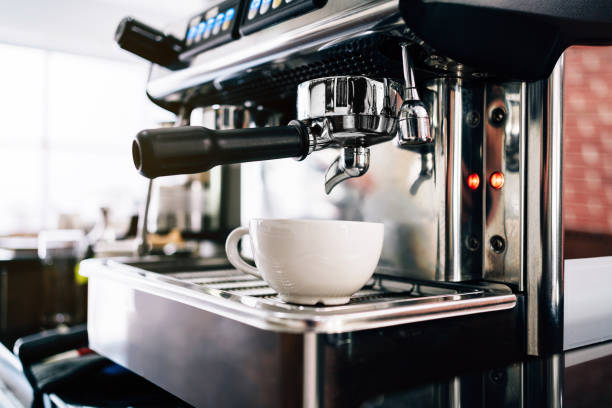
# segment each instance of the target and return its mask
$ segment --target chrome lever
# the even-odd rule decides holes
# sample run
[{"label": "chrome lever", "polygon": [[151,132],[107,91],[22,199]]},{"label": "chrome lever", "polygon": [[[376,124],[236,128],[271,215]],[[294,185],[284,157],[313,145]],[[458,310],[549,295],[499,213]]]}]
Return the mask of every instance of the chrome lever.
[{"label": "chrome lever", "polygon": [[344,147],[341,151],[340,155],[334,160],[327,170],[325,176],[325,188],[326,194],[329,194],[336,185],[349,178],[358,177],[366,173],[369,167],[370,157],[370,151],[368,147],[357,146],[359,147]]}]

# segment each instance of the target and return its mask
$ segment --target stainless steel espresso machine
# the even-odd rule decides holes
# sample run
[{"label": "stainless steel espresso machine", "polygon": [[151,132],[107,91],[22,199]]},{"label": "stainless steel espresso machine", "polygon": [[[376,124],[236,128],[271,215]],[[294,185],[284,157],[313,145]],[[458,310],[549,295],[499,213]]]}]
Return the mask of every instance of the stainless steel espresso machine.
[{"label": "stainless steel espresso machine", "polygon": [[[190,262],[169,259],[87,260],[80,270],[90,277],[88,327],[91,347],[195,406],[358,406],[375,395],[400,389],[408,381],[426,381],[443,367],[509,362],[527,355],[546,356],[563,350],[564,316],[562,193],[563,50],[572,44],[603,44],[612,42],[612,8],[605,1],[565,0],[540,2],[461,0],[242,0],[210,1],[206,10],[160,32],[128,17],[120,25],[115,37],[122,47],[153,62],[146,92],[153,102],[178,114],[176,127],[144,130],[134,140],[132,150],[136,169],[149,178],[200,172],[240,163],[240,195],[220,204],[235,209],[238,199],[243,224],[252,218],[321,218],[385,222],[385,242],[380,264],[372,280],[344,306],[300,306],[282,302],[265,282],[205,258]],[[191,120],[192,114],[224,106],[262,113],[263,120],[219,128]],[[451,406],[463,386],[456,382],[437,406]],[[506,386],[524,387],[524,372],[519,368]],[[558,360],[552,358],[546,369],[554,371]]]}]

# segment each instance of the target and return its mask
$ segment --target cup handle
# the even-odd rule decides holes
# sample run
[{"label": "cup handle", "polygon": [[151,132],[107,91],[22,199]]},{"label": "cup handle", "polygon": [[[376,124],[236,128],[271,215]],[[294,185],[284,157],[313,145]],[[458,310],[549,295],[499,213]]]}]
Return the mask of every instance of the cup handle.
[{"label": "cup handle", "polygon": [[228,260],[235,268],[245,273],[261,278],[259,271],[254,267],[248,264],[243,260],[238,251],[238,243],[243,236],[249,234],[249,229],[246,227],[238,227],[229,234],[226,240],[225,248]]}]

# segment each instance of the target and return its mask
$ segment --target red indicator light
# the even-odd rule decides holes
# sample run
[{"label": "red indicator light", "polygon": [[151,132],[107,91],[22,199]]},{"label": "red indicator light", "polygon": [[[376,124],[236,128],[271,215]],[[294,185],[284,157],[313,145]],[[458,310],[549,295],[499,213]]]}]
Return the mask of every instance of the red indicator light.
[{"label": "red indicator light", "polygon": [[504,177],[503,173],[498,171],[491,174],[490,179],[489,179],[491,187],[495,189],[501,189],[504,184]]},{"label": "red indicator light", "polygon": [[474,190],[478,189],[478,188],[480,184],[480,178],[478,174],[475,173],[471,173],[467,178],[467,184],[470,189]]}]

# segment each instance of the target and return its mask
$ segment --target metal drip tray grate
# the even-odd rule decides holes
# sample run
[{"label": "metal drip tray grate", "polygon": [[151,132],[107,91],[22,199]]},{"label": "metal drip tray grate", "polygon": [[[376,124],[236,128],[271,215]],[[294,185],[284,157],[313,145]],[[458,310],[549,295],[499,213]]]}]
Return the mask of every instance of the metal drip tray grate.
[{"label": "metal drip tray grate", "polygon": [[[110,282],[117,292],[125,288],[132,292],[147,292],[168,300],[179,302],[262,329],[296,333],[314,332],[325,333],[335,333],[375,328],[464,315],[509,309],[516,305],[516,297],[507,286],[499,284],[470,285],[412,280],[390,275],[388,270],[379,268],[372,278],[361,290],[354,294],[348,304],[335,306],[314,305],[308,306],[287,303],[279,299],[276,292],[263,280],[232,269],[223,269],[211,265],[201,269],[183,268],[178,264],[174,270],[166,264],[158,269],[152,263],[124,262],[96,259],[85,261],[81,269],[90,279],[90,285],[98,287],[102,293],[105,289],[103,282]],[[108,296],[114,296],[109,289]],[[153,272],[159,270],[165,273]]]},{"label": "metal drip tray grate", "polygon": [[[241,296],[247,296],[269,300],[270,302],[287,303],[280,299],[275,291],[263,280],[236,270],[222,270],[218,271],[177,273],[166,275],[176,279]],[[451,295],[459,292],[448,288],[438,288],[424,287],[416,283],[395,280],[394,285],[388,287],[389,281],[393,278],[387,277],[383,278],[382,275],[377,275],[368,282],[364,288],[353,295],[348,305],[389,301],[404,298],[419,298],[444,294]],[[318,308],[327,307],[323,305],[317,305]],[[301,306],[307,308],[309,306]]]}]

